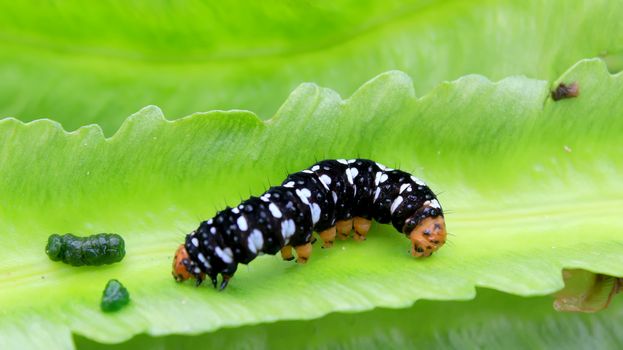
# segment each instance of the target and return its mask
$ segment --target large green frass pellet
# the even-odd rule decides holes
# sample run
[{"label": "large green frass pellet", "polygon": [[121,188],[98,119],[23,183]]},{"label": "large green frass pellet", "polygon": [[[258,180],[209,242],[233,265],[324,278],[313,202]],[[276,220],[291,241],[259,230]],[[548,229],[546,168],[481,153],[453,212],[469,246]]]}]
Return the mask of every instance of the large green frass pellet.
[{"label": "large green frass pellet", "polygon": [[123,238],[117,234],[107,233],[102,233],[93,235],[86,237],[79,237],[69,233],[63,235],[53,234],[48,238],[48,242],[46,246],[46,253],[52,261],[60,261],[75,266],[89,265],[94,266],[106,264],[110,264],[121,261],[125,255],[125,244]]}]

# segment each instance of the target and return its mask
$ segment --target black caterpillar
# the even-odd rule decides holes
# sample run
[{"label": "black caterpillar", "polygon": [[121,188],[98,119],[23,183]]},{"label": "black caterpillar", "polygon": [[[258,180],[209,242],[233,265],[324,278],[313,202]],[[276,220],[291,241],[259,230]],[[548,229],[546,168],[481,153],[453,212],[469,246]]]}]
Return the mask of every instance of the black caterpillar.
[{"label": "black caterpillar", "polygon": [[225,288],[236,270],[238,263],[247,264],[260,254],[264,253],[273,255],[280,251],[284,260],[293,260],[292,247],[296,250],[298,263],[305,263],[309,258],[313,241],[312,231],[318,232],[325,248],[332,246],[337,233],[344,240],[355,227],[355,239],[364,240],[373,219],[381,223],[391,223],[400,232],[404,233],[412,242],[411,254],[416,257],[429,256],[446,242],[446,230],[442,209],[435,195],[425,183],[405,172],[388,168],[371,160],[361,159],[343,160],[323,160],[305,170],[289,175],[281,186],[272,187],[260,197],[252,197],[235,207],[218,212],[214,218],[201,223],[197,229],[186,236],[185,242],[176,251],[173,263],[173,277],[179,282],[194,277],[198,286],[208,275],[216,289],[218,273],[222,276],[221,290]]},{"label": "black caterpillar", "polygon": [[86,237],[79,237],[69,233],[62,236],[55,234],[50,235],[46,247],[46,253],[52,261],[62,261],[73,266],[94,265],[110,264],[121,261],[125,255],[125,244],[123,238],[117,234],[103,233],[93,235]]}]

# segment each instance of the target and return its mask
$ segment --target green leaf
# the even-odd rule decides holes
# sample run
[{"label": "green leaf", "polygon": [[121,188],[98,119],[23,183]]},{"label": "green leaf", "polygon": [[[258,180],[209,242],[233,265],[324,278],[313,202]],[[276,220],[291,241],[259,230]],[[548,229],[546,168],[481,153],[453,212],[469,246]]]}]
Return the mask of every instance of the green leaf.
[{"label": "green leaf", "polygon": [[[295,90],[273,118],[264,123],[249,111],[199,113],[173,122],[165,120],[159,108],[149,107],[130,117],[113,137],[105,139],[97,126],[87,126],[69,134],[48,119],[25,124],[11,118],[0,121],[0,249],[0,329],[3,348],[70,346],[70,331],[101,342],[120,342],[136,334],[199,333],[223,327],[279,320],[316,318],[331,312],[368,310],[375,307],[407,307],[418,299],[458,300],[474,298],[476,285],[525,296],[549,294],[562,288],[561,268],[580,268],[617,277],[623,276],[622,167],[623,152],[620,136],[623,131],[623,74],[611,76],[599,59],[579,62],[554,83],[514,76],[494,83],[478,75],[439,85],[430,94],[416,98],[411,79],[402,72],[388,72],[367,83],[345,101],[333,91],[306,83]],[[307,266],[282,262],[278,257],[264,256],[238,272],[225,293],[175,283],[170,275],[172,254],[187,232],[227,203],[234,205],[244,196],[261,193],[268,183],[279,183],[287,171],[297,171],[321,158],[365,157],[418,174],[437,191],[446,211],[451,241],[430,259],[414,260],[407,253],[408,241],[388,226],[374,225],[366,243],[347,241],[327,250],[315,249]],[[50,261],[43,252],[48,234],[68,232],[84,235],[96,232],[115,232],[125,237],[127,254],[122,263],[101,267],[74,268]],[[102,288],[111,277],[122,280],[132,296],[132,304],[112,316],[97,310]],[[553,103],[548,92],[559,82],[578,82],[581,96]]]},{"label": "green leaf", "polygon": [[384,71],[399,69],[414,77],[415,90],[422,95],[443,81],[456,79],[466,74],[479,73],[495,80],[520,73],[538,79],[553,80],[576,61],[588,57],[604,56],[614,69],[619,69],[616,53],[623,52],[623,22],[616,14],[623,13],[623,2],[607,0],[581,1],[557,0],[544,2],[536,0],[476,1],[362,1],[343,0],[327,2],[219,2],[219,6],[211,6],[198,1],[188,2],[181,6],[174,2],[126,2],[122,7],[103,1],[85,8],[81,1],[35,3],[22,1],[0,3],[0,115],[27,120],[48,117],[61,121],[70,131],[88,123],[99,123],[109,136],[119,127],[127,115],[148,104],[158,104],[172,120],[196,111],[236,108],[254,110],[263,120],[271,117],[291,90],[304,81],[311,81],[349,95],[363,82]]},{"label": "green leaf", "polygon": [[563,278],[565,282],[565,287],[556,293],[555,297],[554,308],[558,311],[587,312],[596,312],[608,307],[614,296],[619,293],[623,284],[623,279],[600,274],[595,274],[585,270],[577,269],[565,269],[563,272]]},{"label": "green leaf", "polygon": [[198,346],[208,349],[226,348],[245,349],[286,349],[290,348],[317,349],[321,348],[334,349],[405,349],[409,348],[438,349],[549,349],[553,348],[576,349],[598,348],[603,349],[617,349],[623,341],[619,326],[623,320],[622,300],[615,300],[612,308],[595,315],[560,313],[552,311],[552,297],[538,297],[526,298],[511,296],[480,288],[476,300],[452,302],[421,301],[406,309],[381,309],[355,314],[335,313],[313,321],[286,321],[227,329],[196,336],[181,336],[153,337],[142,335],[115,346],[99,344],[82,337],[76,337],[77,349],[184,349],[195,350]]}]

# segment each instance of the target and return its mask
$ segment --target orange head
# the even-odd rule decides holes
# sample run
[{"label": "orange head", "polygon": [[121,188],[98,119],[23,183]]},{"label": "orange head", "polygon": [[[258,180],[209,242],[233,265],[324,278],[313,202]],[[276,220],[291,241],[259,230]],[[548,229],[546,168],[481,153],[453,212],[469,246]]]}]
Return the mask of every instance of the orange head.
[{"label": "orange head", "polygon": [[408,235],[412,243],[411,255],[415,257],[427,257],[440,248],[445,243],[447,234],[443,216],[437,216],[433,217],[427,217],[417,224]]},{"label": "orange head", "polygon": [[172,272],[173,276],[177,282],[181,282],[188,279],[192,277],[192,275],[187,269],[189,262],[189,256],[184,244],[181,244],[177,250],[174,256],[173,263],[173,270]]}]

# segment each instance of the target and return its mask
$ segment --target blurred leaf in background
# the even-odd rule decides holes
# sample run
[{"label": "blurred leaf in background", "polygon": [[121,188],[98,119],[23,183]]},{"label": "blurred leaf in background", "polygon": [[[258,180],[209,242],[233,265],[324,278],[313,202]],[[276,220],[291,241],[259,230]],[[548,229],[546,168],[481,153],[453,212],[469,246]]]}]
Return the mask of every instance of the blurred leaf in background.
[{"label": "blurred leaf in background", "polygon": [[365,81],[387,70],[399,69],[413,77],[416,91],[422,95],[444,80],[454,80],[465,74],[478,73],[495,80],[520,73],[536,79],[554,80],[579,59],[603,55],[616,69],[618,53],[623,53],[623,2],[606,0],[584,1],[433,1],[362,1],[341,0],[337,1],[265,1],[257,2],[221,1],[217,3],[154,1],[97,1],[3,2],[0,6],[0,116],[11,116],[26,121],[44,117],[58,120],[69,130],[90,123],[99,123],[110,136],[126,117],[147,104],[158,105],[172,118],[214,109],[250,109],[264,119],[270,118],[290,92],[301,82],[311,81],[349,95]]}]

